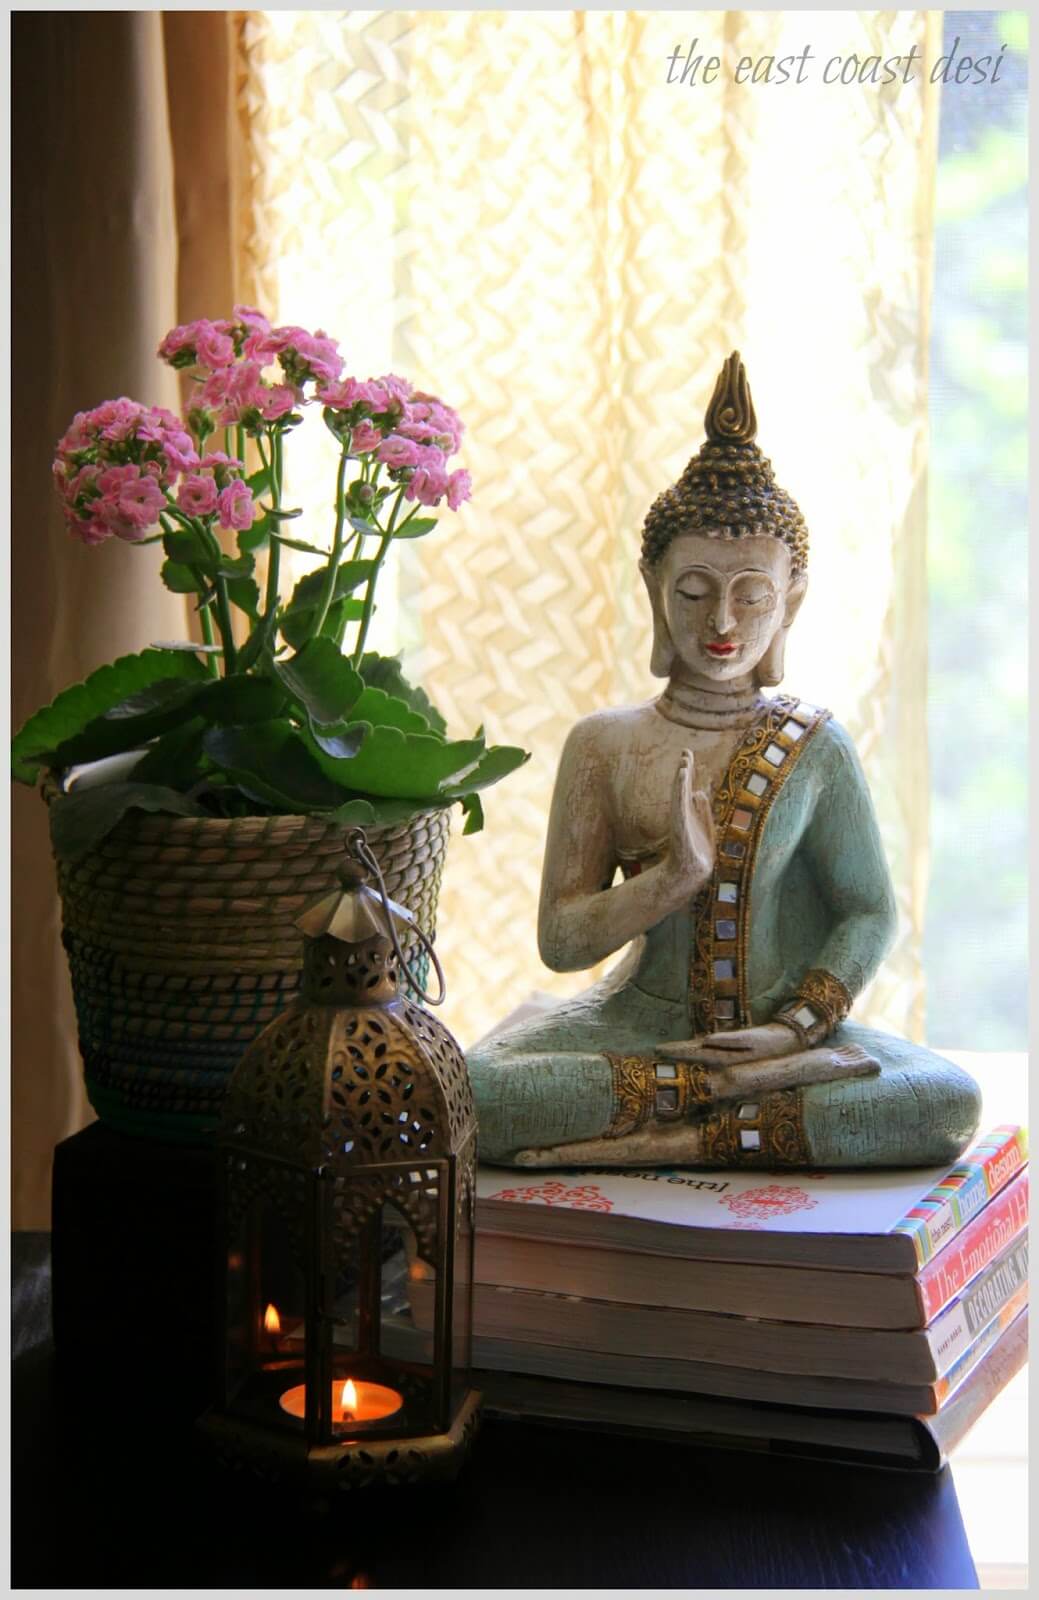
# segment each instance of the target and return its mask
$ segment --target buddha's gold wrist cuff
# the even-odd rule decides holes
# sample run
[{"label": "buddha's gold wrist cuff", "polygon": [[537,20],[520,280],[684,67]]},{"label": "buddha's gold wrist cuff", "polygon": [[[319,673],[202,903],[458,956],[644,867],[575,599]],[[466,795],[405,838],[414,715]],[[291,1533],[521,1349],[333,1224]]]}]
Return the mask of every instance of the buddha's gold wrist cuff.
[{"label": "buddha's gold wrist cuff", "polygon": [[806,1049],[821,1044],[847,1015],[852,1006],[852,996],[842,982],[824,969],[813,969],[806,973],[793,997],[777,1011],[774,1019],[790,1028]]}]

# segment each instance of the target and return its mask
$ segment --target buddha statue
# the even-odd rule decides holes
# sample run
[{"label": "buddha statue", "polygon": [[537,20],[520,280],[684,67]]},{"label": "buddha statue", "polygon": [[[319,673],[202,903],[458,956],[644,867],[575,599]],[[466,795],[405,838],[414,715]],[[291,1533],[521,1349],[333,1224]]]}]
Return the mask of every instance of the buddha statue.
[{"label": "buddha statue", "polygon": [[653,617],[652,673],[667,682],[659,697],[637,706],[597,711],[574,726],[562,752],[549,819],[539,915],[540,956],[553,971],[581,971],[630,946],[606,979],[532,1020],[496,1032],[468,1054],[483,1161],[512,1166],[872,1167],[937,1165],[955,1160],[977,1129],[979,1089],[962,1070],[919,1045],[846,1019],[855,999],[879,968],[895,932],[895,904],[870,796],[851,739],[829,712],[785,693],[763,694],[782,681],[785,643],[806,591],[808,537],[803,517],[757,446],[755,413],[743,364],[735,352],[723,366],[706,417],[706,442],[676,482],[656,499],[645,520],[641,566]]}]

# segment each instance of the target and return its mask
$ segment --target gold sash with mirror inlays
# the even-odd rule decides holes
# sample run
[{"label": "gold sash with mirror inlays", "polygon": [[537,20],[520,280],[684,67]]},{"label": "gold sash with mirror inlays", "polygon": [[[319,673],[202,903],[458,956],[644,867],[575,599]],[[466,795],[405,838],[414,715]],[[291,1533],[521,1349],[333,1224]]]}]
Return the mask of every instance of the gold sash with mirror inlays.
[{"label": "gold sash with mirror inlays", "polygon": [[716,864],[712,882],[696,897],[692,909],[693,931],[690,970],[690,1027],[693,1036],[748,1026],[751,1021],[747,983],[750,893],[757,851],[770,809],[812,736],[831,714],[787,695],[775,696],[739,746],[713,799],[716,840]]},{"label": "gold sash with mirror inlays", "polygon": [[[713,799],[717,860],[712,880],[693,902],[690,974],[690,1035],[695,1036],[743,1027],[751,1023],[747,977],[750,893],[757,851],[770,809],[811,738],[831,714],[792,697],[777,695],[742,740]],[[801,1092],[793,1088],[715,1111],[710,1073],[693,1063],[674,1063],[639,1055],[619,1056],[607,1051],[614,1077],[614,1114],[606,1138],[617,1138],[636,1130],[652,1119],[664,1124],[702,1115],[705,1165],[808,1165],[801,1113]]]}]

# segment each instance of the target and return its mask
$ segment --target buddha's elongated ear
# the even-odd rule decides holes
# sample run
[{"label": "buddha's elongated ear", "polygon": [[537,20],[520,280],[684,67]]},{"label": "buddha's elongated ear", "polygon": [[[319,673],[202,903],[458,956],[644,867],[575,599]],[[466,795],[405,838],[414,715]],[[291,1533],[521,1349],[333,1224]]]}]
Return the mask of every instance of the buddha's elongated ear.
[{"label": "buddha's elongated ear", "polygon": [[807,586],[807,577],[803,574],[791,583],[787,594],[782,621],[769,645],[755,668],[755,680],[760,687],[773,687],[782,682],[785,668],[785,652],[787,633],[803,601]]},{"label": "buddha's elongated ear", "polygon": [[675,656],[675,651],[664,611],[659,583],[655,571],[644,562],[639,562],[639,568],[647,590],[652,611],[653,629],[650,670],[653,675],[662,678],[670,678]]}]

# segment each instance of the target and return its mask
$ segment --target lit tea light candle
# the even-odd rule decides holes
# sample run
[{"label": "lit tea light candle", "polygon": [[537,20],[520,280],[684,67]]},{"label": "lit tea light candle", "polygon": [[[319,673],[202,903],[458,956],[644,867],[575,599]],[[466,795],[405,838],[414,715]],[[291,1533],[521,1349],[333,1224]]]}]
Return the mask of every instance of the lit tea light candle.
[{"label": "lit tea light candle", "polygon": [[[359,1380],[348,1379],[341,1383],[335,1379],[332,1388],[332,1419],[334,1423],[346,1424],[375,1422],[393,1415],[403,1406],[403,1396],[391,1387]],[[305,1414],[306,1385],[297,1385],[282,1394],[279,1402],[282,1409],[291,1415],[303,1419]]]}]

